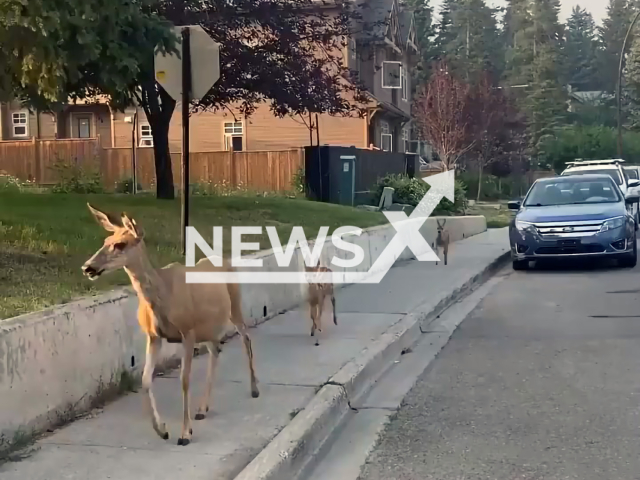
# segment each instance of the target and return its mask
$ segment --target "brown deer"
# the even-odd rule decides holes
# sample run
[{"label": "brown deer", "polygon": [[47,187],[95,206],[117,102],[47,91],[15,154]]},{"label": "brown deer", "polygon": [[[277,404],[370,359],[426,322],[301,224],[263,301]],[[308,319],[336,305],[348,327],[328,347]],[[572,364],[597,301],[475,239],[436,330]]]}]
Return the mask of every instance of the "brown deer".
[{"label": "brown deer", "polygon": [[[435,252],[437,256],[441,247],[444,254],[444,265],[447,265],[449,245],[450,243],[450,239],[449,230],[445,229],[446,219],[443,219],[442,223],[440,223],[440,220],[436,219],[437,225],[437,237],[435,243]],[[438,263],[436,261],[436,266]]]},{"label": "brown deer", "polygon": [[177,443],[184,446],[190,444],[192,433],[189,387],[190,373],[195,344],[206,343],[209,351],[206,387],[195,416],[196,421],[204,418],[209,409],[209,402],[222,338],[230,322],[241,336],[248,356],[252,397],[256,399],[259,395],[255,373],[251,341],[242,317],[239,284],[186,284],[186,271],[212,272],[217,271],[234,271],[226,259],[221,267],[214,266],[208,259],[202,259],[193,268],[174,263],[160,269],[153,268],[146,252],[143,230],[123,212],[120,220],[87,204],[97,221],[111,234],[105,241],[104,245],[82,266],[82,271],[89,279],[94,280],[104,273],[124,268],[139,298],[138,319],[141,328],[148,336],[146,359],[142,377],[142,386],[145,393],[145,404],[151,416],[152,425],[157,434],[165,440],[169,438],[169,433],[158,412],[152,389],[153,374],[163,339],[170,343],[181,343],[184,348],[181,373],[183,400],[183,422],[181,434]]},{"label": "brown deer", "polygon": [[[315,346],[319,346],[319,335],[316,335],[316,329],[320,334],[322,331],[322,316],[323,308],[326,302],[328,296],[331,300],[334,324],[338,326],[335,305],[335,300],[333,283],[319,283],[309,282],[307,297],[307,301],[310,311],[310,316],[312,321],[311,332],[311,336],[315,336],[316,339]],[[327,273],[333,272],[329,268],[322,266],[316,266],[314,267],[305,267],[306,272]]]}]

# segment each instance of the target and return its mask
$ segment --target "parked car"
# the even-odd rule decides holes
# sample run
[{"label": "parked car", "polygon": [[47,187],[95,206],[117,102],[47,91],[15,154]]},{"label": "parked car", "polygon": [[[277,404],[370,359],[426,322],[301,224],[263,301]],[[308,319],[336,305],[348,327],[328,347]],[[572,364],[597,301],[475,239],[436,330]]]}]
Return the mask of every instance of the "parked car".
[{"label": "parked car", "polygon": [[527,269],[531,260],[581,257],[611,257],[617,259],[621,266],[633,267],[637,264],[636,222],[626,206],[638,202],[639,196],[630,194],[625,197],[609,173],[571,175],[540,179],[533,184],[522,202],[516,200],[508,203],[509,209],[517,211],[509,226],[509,235],[513,268],[517,270]]},{"label": "parked car", "polygon": [[[561,174],[562,176],[569,175],[592,174],[602,173],[610,175],[622,192],[625,197],[630,194],[635,196],[639,193],[637,189],[640,185],[640,182],[637,178],[633,179],[629,173],[628,167],[623,168],[624,160],[620,159],[606,159],[604,160],[574,161],[567,163],[567,167]],[[627,207],[633,212],[636,224],[640,224],[640,209],[635,205],[631,204]]]},{"label": "parked car", "polygon": [[[629,166],[624,166],[623,170],[624,170],[628,177],[629,181],[637,180],[640,181],[640,166],[634,165]],[[636,194],[640,195],[640,185],[635,187],[630,187],[629,190]]]}]

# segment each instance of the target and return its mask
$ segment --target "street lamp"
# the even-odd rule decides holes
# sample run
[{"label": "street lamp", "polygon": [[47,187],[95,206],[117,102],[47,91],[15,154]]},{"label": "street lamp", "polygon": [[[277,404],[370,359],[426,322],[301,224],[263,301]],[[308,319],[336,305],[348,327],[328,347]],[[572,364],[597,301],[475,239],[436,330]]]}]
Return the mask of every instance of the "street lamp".
[{"label": "street lamp", "polygon": [[620,54],[617,90],[617,111],[618,133],[618,157],[622,159],[623,154],[622,133],[622,118],[621,95],[621,89],[623,65],[625,52],[627,43],[634,26],[640,15],[640,10],[634,17],[627,31]]}]

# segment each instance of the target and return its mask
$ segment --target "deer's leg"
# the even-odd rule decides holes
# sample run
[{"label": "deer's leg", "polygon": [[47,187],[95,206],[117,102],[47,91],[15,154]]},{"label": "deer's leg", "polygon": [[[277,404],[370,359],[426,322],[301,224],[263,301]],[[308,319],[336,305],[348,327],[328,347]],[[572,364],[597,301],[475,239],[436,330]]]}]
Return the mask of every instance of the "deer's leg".
[{"label": "deer's leg", "polygon": [[309,311],[309,315],[311,319],[312,323],[311,328],[311,334],[309,335],[313,336],[315,335],[316,325],[316,319],[315,321],[316,313],[316,305],[313,301],[308,303]]},{"label": "deer's leg", "polygon": [[183,335],[183,345],[184,349],[182,361],[181,376],[180,374],[183,400],[183,423],[181,435],[177,443],[178,445],[185,446],[189,444],[191,440],[192,430],[190,411],[190,399],[189,390],[190,376],[193,356],[195,343],[195,333],[193,330]]},{"label": "deer's leg", "polygon": [[200,420],[204,419],[206,414],[209,410],[209,401],[215,377],[215,372],[219,355],[221,350],[217,343],[212,342],[207,345],[209,352],[209,359],[207,371],[206,384],[204,392],[197,412],[195,416],[195,420]]},{"label": "deer's leg", "polygon": [[[318,323],[319,323],[319,315],[320,309],[318,303],[314,303],[314,304],[310,306],[310,314],[312,322],[311,336],[314,336],[317,329],[319,334],[320,330]],[[316,336],[315,346],[319,346],[319,341],[318,336]]]},{"label": "deer's leg", "polygon": [[448,255],[448,243],[444,248],[444,265],[447,265]]},{"label": "deer's leg", "polygon": [[338,325],[336,312],[335,297],[333,288],[331,288],[331,299],[332,307],[333,319],[334,325]]},{"label": "deer's leg", "polygon": [[144,396],[146,409],[151,415],[153,429],[162,439],[167,440],[169,436],[165,423],[161,421],[156,404],[152,389],[153,375],[158,354],[160,350],[162,342],[162,338],[148,336],[147,341],[146,359],[142,379],[142,386],[143,390],[146,395]]},{"label": "deer's leg", "polygon": [[255,373],[254,362],[254,357],[252,347],[252,343],[250,337],[248,333],[248,329],[242,319],[239,323],[235,324],[236,329],[239,334],[242,338],[246,354],[248,358],[250,377],[251,388],[251,392],[252,398],[259,398],[259,390],[257,386],[257,381]]}]

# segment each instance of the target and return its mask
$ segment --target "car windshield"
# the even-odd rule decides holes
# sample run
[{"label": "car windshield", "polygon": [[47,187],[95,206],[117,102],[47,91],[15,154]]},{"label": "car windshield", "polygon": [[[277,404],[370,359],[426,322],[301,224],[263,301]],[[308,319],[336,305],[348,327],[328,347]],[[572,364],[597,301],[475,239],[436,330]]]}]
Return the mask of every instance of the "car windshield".
[{"label": "car windshield", "polygon": [[556,181],[552,181],[538,182],[533,186],[524,203],[525,206],[547,206],[577,204],[602,203],[615,203],[621,201],[621,197],[617,188],[612,181],[607,178],[598,179],[588,178],[581,178],[581,176],[572,176],[569,178],[565,177]]},{"label": "car windshield", "polygon": [[634,169],[628,168],[630,169],[625,169],[625,171],[630,179],[635,179],[635,180],[639,179],[638,171],[635,169]]},{"label": "car windshield", "polygon": [[619,186],[623,184],[622,178],[618,169],[604,169],[576,170],[572,170],[562,174],[563,176],[572,175],[583,175],[602,174],[609,175]]}]

